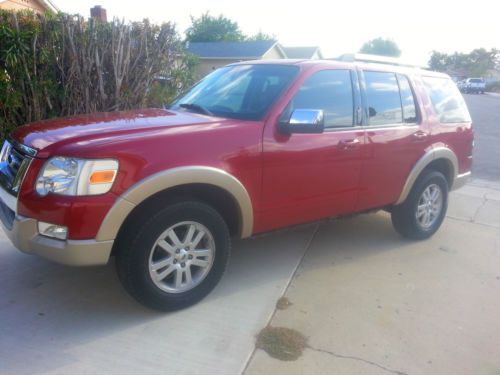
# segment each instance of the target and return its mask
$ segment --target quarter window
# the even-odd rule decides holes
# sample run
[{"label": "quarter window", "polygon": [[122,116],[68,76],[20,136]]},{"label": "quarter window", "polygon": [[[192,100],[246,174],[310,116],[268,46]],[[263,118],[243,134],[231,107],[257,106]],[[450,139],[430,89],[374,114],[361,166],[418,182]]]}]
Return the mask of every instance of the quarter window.
[{"label": "quarter window", "polygon": [[471,120],[469,113],[463,98],[458,89],[451,79],[436,77],[423,77],[423,81],[430,98],[435,111],[439,118],[441,123],[451,123],[470,122]]},{"label": "quarter window", "polygon": [[369,117],[369,125],[374,126],[379,125],[398,124],[403,122],[403,114],[399,89],[398,82],[394,73],[386,72],[381,72],[365,71],[364,74],[366,86],[366,97],[368,105]]},{"label": "quarter window", "polygon": [[353,126],[353,93],[350,70],[323,70],[314,74],[305,81],[287,106],[285,110],[280,117],[280,121],[288,121],[293,111],[299,109],[310,109],[323,110],[325,127],[348,127]]}]

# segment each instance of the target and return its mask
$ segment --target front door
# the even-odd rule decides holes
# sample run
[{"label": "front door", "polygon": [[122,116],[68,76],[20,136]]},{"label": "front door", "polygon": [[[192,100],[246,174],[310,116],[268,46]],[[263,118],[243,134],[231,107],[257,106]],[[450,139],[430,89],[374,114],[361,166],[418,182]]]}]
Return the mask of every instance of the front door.
[{"label": "front door", "polygon": [[299,134],[283,135],[278,131],[276,118],[266,124],[263,146],[263,184],[261,210],[257,213],[259,220],[258,232],[351,212],[356,204],[361,169],[365,150],[364,130],[358,124],[357,108],[360,104],[358,82],[356,72],[346,69],[312,70],[302,78],[286,96],[283,110],[280,114],[280,121],[287,121],[295,109],[323,109],[325,122],[325,131],[320,134]]}]

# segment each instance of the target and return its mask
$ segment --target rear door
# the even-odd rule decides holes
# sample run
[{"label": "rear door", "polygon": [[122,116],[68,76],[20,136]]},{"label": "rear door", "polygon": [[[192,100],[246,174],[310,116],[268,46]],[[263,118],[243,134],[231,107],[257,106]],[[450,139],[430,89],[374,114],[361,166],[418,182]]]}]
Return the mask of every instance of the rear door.
[{"label": "rear door", "polygon": [[412,80],[405,75],[392,72],[371,70],[366,69],[360,72],[362,83],[362,96],[368,120],[366,126],[367,158],[364,164],[361,180],[360,195],[357,207],[359,211],[379,207],[393,203],[398,199],[406,179],[415,163],[424,153],[425,148],[430,144],[429,128],[424,120],[416,98]]}]

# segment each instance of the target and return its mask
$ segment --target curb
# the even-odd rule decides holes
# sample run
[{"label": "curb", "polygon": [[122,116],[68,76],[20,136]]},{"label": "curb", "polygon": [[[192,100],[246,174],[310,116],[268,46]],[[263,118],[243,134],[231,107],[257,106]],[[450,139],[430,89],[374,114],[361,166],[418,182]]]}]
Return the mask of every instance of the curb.
[{"label": "curb", "polygon": [[490,96],[499,97],[500,97],[500,93],[490,92],[486,92],[484,93]]}]

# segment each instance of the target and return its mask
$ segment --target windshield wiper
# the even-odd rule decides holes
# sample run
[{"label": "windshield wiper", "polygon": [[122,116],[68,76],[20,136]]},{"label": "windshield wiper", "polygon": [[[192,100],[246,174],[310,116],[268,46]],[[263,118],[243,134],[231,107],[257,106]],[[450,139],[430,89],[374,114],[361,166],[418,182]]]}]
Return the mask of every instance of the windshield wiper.
[{"label": "windshield wiper", "polygon": [[213,116],[214,114],[206,108],[198,104],[192,103],[183,103],[179,105],[182,109],[183,108],[197,112],[203,114]]}]

